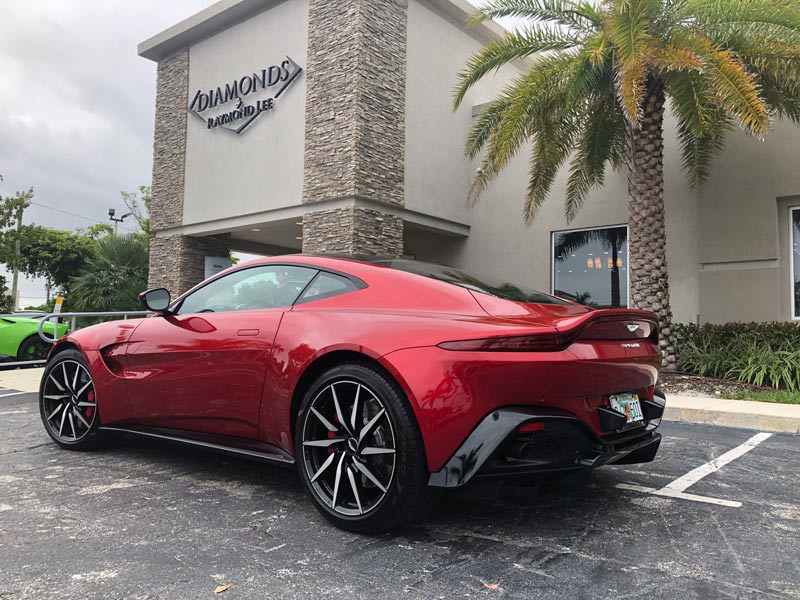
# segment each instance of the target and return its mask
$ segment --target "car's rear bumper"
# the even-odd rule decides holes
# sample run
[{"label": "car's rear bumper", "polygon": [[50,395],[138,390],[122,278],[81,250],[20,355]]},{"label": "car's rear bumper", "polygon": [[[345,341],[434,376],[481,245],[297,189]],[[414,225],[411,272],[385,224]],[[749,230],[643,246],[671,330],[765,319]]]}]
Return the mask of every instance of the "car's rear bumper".
[{"label": "car's rear bumper", "polygon": [[[644,425],[633,429],[624,429],[599,437],[588,425],[566,411],[521,407],[499,409],[486,416],[441,469],[431,474],[429,484],[436,487],[459,487],[478,479],[531,479],[544,475],[591,469],[611,463],[631,464],[652,461],[660,445],[661,435],[656,432],[665,403],[664,394],[656,394],[653,399],[644,402],[646,420]],[[519,431],[522,426],[538,423],[544,429],[528,432]],[[612,421],[608,425],[609,429],[619,424]]]}]

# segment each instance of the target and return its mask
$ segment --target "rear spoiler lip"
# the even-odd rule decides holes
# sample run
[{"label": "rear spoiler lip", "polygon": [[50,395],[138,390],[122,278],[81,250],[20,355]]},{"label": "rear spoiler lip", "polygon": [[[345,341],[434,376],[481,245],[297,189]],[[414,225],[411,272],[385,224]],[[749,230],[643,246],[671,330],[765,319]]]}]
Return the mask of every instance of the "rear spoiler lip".
[{"label": "rear spoiler lip", "polygon": [[622,321],[630,319],[640,319],[649,321],[659,328],[659,322],[656,314],[650,311],[635,309],[596,309],[591,312],[581,315],[563,318],[551,324],[561,333],[566,333],[574,331],[577,329],[582,329],[591,324],[604,321]]},{"label": "rear spoiler lip", "polygon": [[[567,346],[581,340],[582,333],[591,326],[600,322],[608,322],[632,320],[646,320],[654,325],[653,333],[649,340],[656,344],[660,338],[660,329],[657,315],[653,312],[637,309],[599,309],[584,315],[562,320],[552,325],[565,337]],[[565,326],[564,321],[570,322]]]}]

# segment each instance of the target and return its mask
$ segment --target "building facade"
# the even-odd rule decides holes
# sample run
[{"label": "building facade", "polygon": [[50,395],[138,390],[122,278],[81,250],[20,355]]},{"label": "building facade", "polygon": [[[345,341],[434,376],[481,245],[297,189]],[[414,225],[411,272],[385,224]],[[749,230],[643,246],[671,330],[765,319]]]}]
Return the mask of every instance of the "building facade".
[{"label": "building facade", "polygon": [[[522,201],[528,177],[526,156],[515,159],[473,208],[466,205],[467,190],[477,165],[464,157],[463,148],[470,127],[484,105],[524,70],[526,64],[508,65],[476,86],[458,111],[451,110],[457,74],[470,56],[504,31],[493,23],[470,28],[464,24],[473,7],[464,0],[223,0],[139,45],[139,54],[158,63],[151,220],[155,235],[151,247],[150,283],[179,294],[201,280],[233,250],[269,255],[300,252],[339,252],[407,256],[494,275],[600,307],[628,305],[627,194],[625,173],[609,173],[605,187],[593,191],[577,219],[568,225],[562,207],[567,173],[559,175],[551,196],[531,226],[522,221]],[[800,131],[794,124],[776,122],[765,142],[731,133],[726,151],[715,160],[710,180],[701,191],[688,186],[682,171],[674,124],[668,120],[665,133],[665,190],[668,267],[674,320],[681,322],[763,321],[800,319]]]}]

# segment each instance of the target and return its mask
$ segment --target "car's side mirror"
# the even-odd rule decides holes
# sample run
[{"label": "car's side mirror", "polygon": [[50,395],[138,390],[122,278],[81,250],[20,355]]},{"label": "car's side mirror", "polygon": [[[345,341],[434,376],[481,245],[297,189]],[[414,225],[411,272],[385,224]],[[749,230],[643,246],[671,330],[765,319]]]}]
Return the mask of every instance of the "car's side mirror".
[{"label": "car's side mirror", "polygon": [[154,288],[141,293],[138,297],[141,303],[145,309],[157,313],[167,313],[171,300],[169,292],[164,288]]}]

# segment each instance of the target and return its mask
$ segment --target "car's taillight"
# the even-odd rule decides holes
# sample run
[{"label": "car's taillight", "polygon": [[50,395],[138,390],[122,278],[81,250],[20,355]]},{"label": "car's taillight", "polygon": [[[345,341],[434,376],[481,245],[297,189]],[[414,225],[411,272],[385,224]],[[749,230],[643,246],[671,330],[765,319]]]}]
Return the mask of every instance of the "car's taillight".
[{"label": "car's taillight", "polygon": [[437,345],[444,350],[462,351],[490,351],[523,352],[557,351],[565,348],[569,343],[569,338],[559,334],[544,334],[540,335],[534,335],[488,338],[443,342]]}]

